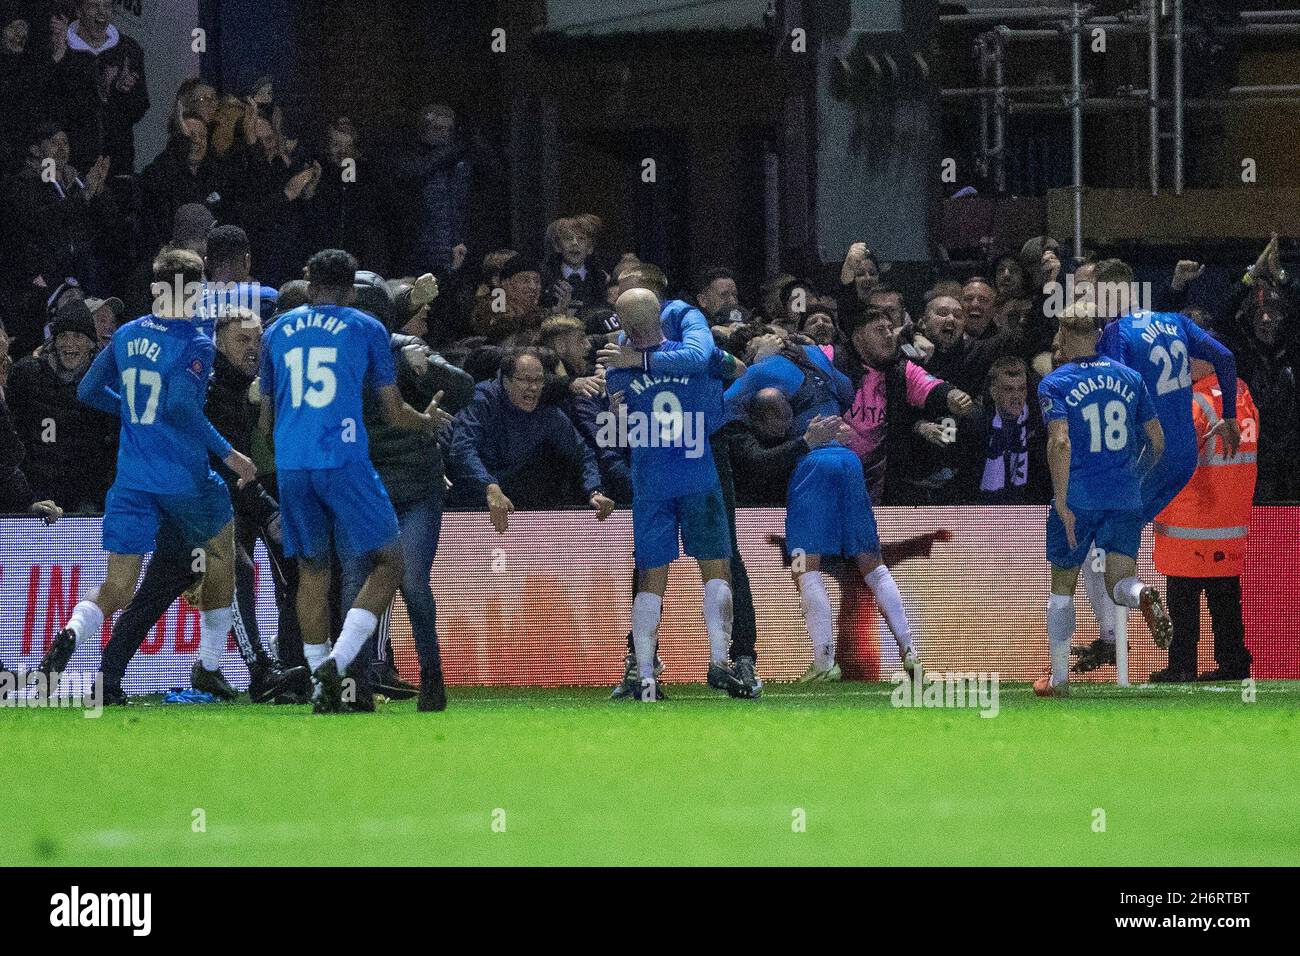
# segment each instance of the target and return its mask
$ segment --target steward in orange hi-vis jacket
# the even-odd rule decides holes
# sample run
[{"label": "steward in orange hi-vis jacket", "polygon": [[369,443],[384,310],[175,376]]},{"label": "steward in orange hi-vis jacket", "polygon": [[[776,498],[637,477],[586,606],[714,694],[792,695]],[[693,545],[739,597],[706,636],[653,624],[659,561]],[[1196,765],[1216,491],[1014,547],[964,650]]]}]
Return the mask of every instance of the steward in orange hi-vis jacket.
[{"label": "steward in orange hi-vis jacket", "polygon": [[1168,578],[1168,609],[1174,625],[1168,668],[1151,675],[1152,681],[1196,681],[1196,648],[1200,630],[1200,594],[1205,591],[1213,628],[1217,669],[1200,676],[1201,680],[1238,680],[1248,677],[1251,659],[1244,640],[1239,576],[1244,560],[1257,468],[1258,414],[1246,382],[1237,382],[1237,417],[1241,432],[1238,453],[1227,458],[1221,437],[1205,437],[1222,418],[1222,393],[1211,365],[1194,360],[1193,417],[1201,448],[1197,469],[1183,490],[1154,520],[1155,567]]}]

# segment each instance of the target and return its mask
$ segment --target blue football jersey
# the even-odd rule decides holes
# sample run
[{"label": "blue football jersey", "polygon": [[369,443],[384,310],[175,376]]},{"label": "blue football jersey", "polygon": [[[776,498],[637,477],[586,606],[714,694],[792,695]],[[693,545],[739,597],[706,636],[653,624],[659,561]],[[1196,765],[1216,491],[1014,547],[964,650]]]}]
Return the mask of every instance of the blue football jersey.
[{"label": "blue football jersey", "polygon": [[110,372],[110,387],[119,392],[121,423],[116,483],[124,487],[166,494],[195,494],[211,474],[207,448],[194,433],[165,414],[171,389],[178,387],[180,376],[189,377],[201,397],[206,391],[214,356],[214,344],[190,322],[145,316],[126,324],[116,332],[110,344],[111,360],[116,369]]},{"label": "blue football jersey", "polygon": [[258,315],[264,326],[274,313],[278,294],[276,289],[264,286],[256,282],[206,283],[195,316],[195,323],[210,338],[215,338],[215,323],[225,310],[234,307],[241,307],[249,309]]},{"label": "blue football jersey", "polygon": [[1067,419],[1071,448],[1068,506],[1084,510],[1138,510],[1142,502],[1137,462],[1145,441],[1144,426],[1158,415],[1142,378],[1137,372],[1105,357],[1095,357],[1065,364],[1048,375],[1039,385],[1040,401],[1045,421]]},{"label": "blue football jersey", "polygon": [[283,314],[268,328],[263,341],[259,383],[264,399],[275,402],[274,446],[277,469],[329,469],[369,459],[368,438],[363,419],[363,390],[381,388],[395,384],[395,366],[390,349],[389,335],[384,326],[368,314],[346,306],[304,306]]},{"label": "blue football jersey", "polygon": [[[612,369],[607,374],[606,390],[611,394],[622,390],[626,412],[626,444],[631,448],[631,473],[635,500],[663,500],[715,489],[719,481],[708,438],[723,419],[721,357],[715,348],[707,367],[688,374],[668,374],[629,369]],[[684,348],[680,342],[664,341],[657,349],[667,352]]]},{"label": "blue football jersey", "polygon": [[1192,412],[1193,398],[1191,363],[1193,357],[1209,358],[1210,353],[1200,342],[1208,336],[1200,327],[1180,313],[1140,312],[1112,321],[1106,326],[1098,346],[1099,353],[1133,369],[1141,375],[1152,398],[1166,438],[1165,455],[1170,459],[1197,458],[1198,447]]}]

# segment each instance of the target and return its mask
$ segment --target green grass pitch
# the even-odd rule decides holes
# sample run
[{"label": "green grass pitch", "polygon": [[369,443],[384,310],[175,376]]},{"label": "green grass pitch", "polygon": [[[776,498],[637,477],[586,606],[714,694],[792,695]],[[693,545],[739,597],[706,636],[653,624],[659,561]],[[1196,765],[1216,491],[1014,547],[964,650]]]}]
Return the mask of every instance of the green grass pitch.
[{"label": "green grass pitch", "polygon": [[5,754],[6,863],[55,865],[544,864],[1276,865],[1300,863],[1300,682],[1258,682],[1256,702],[1244,703],[1239,685],[1186,685],[1121,689],[1105,684],[1077,685],[1070,701],[1039,701],[1025,684],[1003,686],[998,716],[984,719],[974,710],[893,708],[889,684],[769,685],[759,702],[731,701],[698,685],[668,685],[672,698],[660,706],[609,702],[601,689],[531,690],[451,688],[450,710],[442,714],[417,714],[413,702],[380,704],[377,714],[313,717],[305,707],[137,704],[85,720],[79,710],[0,709],[0,750]]}]

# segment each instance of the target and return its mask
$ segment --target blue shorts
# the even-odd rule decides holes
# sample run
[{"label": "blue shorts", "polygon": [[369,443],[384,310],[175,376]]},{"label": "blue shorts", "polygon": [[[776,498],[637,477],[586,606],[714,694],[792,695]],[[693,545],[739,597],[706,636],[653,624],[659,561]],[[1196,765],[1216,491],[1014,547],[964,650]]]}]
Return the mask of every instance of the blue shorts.
[{"label": "blue shorts", "polygon": [[102,528],[103,549],[111,554],[143,555],[156,551],[159,526],[164,519],[169,519],[172,527],[179,530],[186,549],[205,544],[218,534],[234,517],[228,488],[223,480],[210,472],[197,493],[190,495],[166,494],[124,487],[115,483],[107,493]]},{"label": "blue shorts", "polygon": [[398,520],[382,481],[368,459],[329,469],[291,469],[277,472],[283,545],[286,556],[316,560],[329,554],[332,534],[340,559],[345,560],[379,550],[393,543],[399,536]]},{"label": "blue shorts", "polygon": [[859,554],[880,554],[880,545],[876,521],[866,489],[863,469],[858,455],[844,446],[834,445],[812,451],[800,461],[790,481],[785,526],[788,550],[793,553],[797,550],[806,555],[835,555],[852,558]]},{"label": "blue shorts", "polygon": [[1136,560],[1140,546],[1142,530],[1146,523],[1138,510],[1109,511],[1072,509],[1075,516],[1076,548],[1070,550],[1064,526],[1054,506],[1048,512],[1046,535],[1046,551],[1048,560],[1053,566],[1064,569],[1081,567],[1094,544],[1104,551],[1124,554]]},{"label": "blue shorts", "polygon": [[645,501],[633,498],[634,551],[636,569],[645,570],[668,565],[679,556],[678,536],[685,554],[698,560],[718,560],[731,558],[730,530],[720,487],[707,491],[668,499]]},{"label": "blue shorts", "polygon": [[1156,468],[1150,471],[1142,481],[1141,490],[1143,505],[1141,510],[1144,525],[1150,522],[1177,496],[1190,480],[1197,467],[1198,461],[1195,455],[1189,458],[1185,455],[1171,457],[1167,452],[1157,464]]}]

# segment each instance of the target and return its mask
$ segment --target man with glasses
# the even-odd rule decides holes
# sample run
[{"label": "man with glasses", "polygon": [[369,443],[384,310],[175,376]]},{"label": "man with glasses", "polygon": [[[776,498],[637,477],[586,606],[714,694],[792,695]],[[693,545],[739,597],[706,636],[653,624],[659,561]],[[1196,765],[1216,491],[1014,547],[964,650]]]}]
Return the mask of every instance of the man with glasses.
[{"label": "man with glasses", "polygon": [[478,384],[472,402],[454,420],[450,450],[454,500],[461,504],[488,508],[493,526],[501,534],[507,530],[509,513],[520,507],[534,509],[554,508],[571,502],[570,491],[575,481],[582,486],[582,497],[603,521],[612,511],[615,503],[603,494],[599,469],[594,454],[561,409],[538,404],[546,380],[539,350],[527,347],[508,351],[502,359],[499,378]]}]

